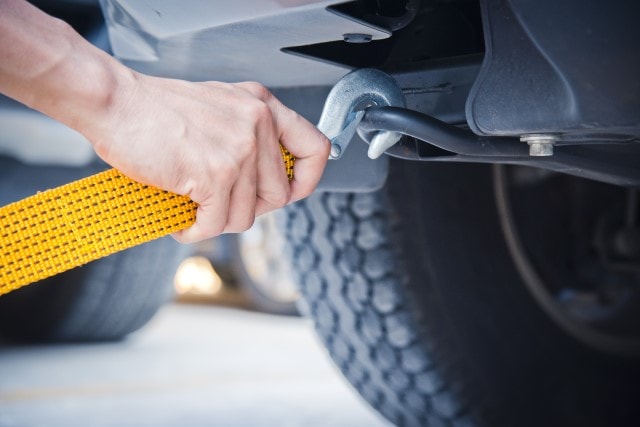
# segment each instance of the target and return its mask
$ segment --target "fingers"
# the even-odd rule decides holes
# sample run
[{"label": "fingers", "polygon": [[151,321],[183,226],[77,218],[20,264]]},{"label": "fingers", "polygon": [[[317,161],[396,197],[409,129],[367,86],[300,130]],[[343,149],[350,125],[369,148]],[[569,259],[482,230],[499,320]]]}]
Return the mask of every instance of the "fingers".
[{"label": "fingers", "polygon": [[196,221],[190,228],[171,234],[179,243],[194,243],[221,234],[227,222],[228,216],[228,210],[230,195],[230,191],[221,191],[217,197],[211,197],[208,201],[199,203],[196,215]]},{"label": "fingers", "polygon": [[276,112],[275,118],[280,134],[280,141],[296,158],[294,169],[294,179],[291,183],[291,201],[297,201],[309,195],[316,187],[321,177],[328,159],[330,147],[330,142],[316,127],[293,111],[286,108],[275,99],[271,102]]},{"label": "fingers", "polygon": [[[216,123],[217,129],[211,132],[218,135],[219,148],[234,160],[234,174],[228,174],[216,169],[215,164],[209,164],[208,171],[202,174],[188,173],[201,176],[193,178],[202,181],[203,177],[209,176],[209,182],[199,182],[199,194],[188,192],[189,196],[199,204],[195,224],[190,228],[174,234],[175,239],[184,243],[190,243],[215,236],[223,232],[240,232],[250,228],[256,216],[281,207],[293,200],[298,200],[307,196],[313,191],[320,179],[328,158],[330,146],[328,139],[306,120],[282,104],[265,88],[255,82],[220,86],[229,104],[227,121]],[[294,180],[289,184],[280,149],[280,143],[296,157]],[[211,149],[208,155],[215,155],[218,150]],[[205,141],[209,139],[204,128]]]},{"label": "fingers", "polygon": [[[231,188],[223,184],[218,186],[218,191],[206,201],[199,203],[196,215],[196,222],[190,227],[173,234],[174,239],[182,243],[192,243],[224,233],[235,233],[244,231],[251,227],[255,219],[256,191],[256,176],[255,165],[251,164],[240,173]],[[197,202],[197,197],[192,198]]]},{"label": "fingers", "polygon": [[237,85],[261,101],[268,111],[268,115],[258,130],[257,137],[257,186],[256,190],[257,202],[255,215],[259,215],[284,206],[290,201],[291,191],[282,158],[279,141],[280,137],[272,110],[268,102],[271,98],[275,99],[267,89],[256,83],[247,82]]},{"label": "fingers", "polygon": [[[286,107],[263,86],[254,82],[237,83],[237,85],[265,102],[269,107],[271,111],[280,143],[296,157],[294,179],[291,183],[291,194],[290,201],[297,201],[309,195],[316,187],[321,177],[329,156],[330,144],[329,140],[312,124],[292,110]],[[265,205],[259,203],[258,212],[260,213]],[[277,166],[282,168],[282,160]]]},{"label": "fingers", "polygon": [[289,203],[291,196],[291,189],[284,164],[278,141],[276,138],[275,143],[268,146],[262,147],[258,160],[257,169],[258,184],[257,187],[257,199],[256,214],[261,215],[265,213],[282,207]]},{"label": "fingers", "polygon": [[241,171],[231,191],[226,224],[223,231],[225,233],[238,233],[247,230],[252,226],[255,219],[256,193],[256,180],[257,175],[254,161],[245,166]]}]

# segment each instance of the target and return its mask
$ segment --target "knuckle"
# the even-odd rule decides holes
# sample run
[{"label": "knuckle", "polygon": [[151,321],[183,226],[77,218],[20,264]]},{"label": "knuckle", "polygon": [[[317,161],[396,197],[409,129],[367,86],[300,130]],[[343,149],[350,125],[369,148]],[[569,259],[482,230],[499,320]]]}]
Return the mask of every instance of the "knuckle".
[{"label": "knuckle", "polygon": [[199,240],[214,237],[219,235],[224,232],[224,227],[227,221],[226,211],[222,209],[217,209],[216,204],[217,206],[216,200],[212,199],[208,199],[206,205],[199,208],[196,221]]},{"label": "knuckle", "polygon": [[287,115],[287,120],[292,122],[294,123],[298,123],[306,120],[297,112],[287,107],[280,103],[279,104],[280,110],[282,113]]},{"label": "knuckle", "polygon": [[331,147],[331,143],[329,139],[325,136],[323,136],[323,143],[319,144],[319,148],[322,158],[324,159],[328,158],[330,153]]},{"label": "knuckle", "polygon": [[207,234],[208,236],[206,237],[215,237],[221,235],[225,230],[224,231],[225,228],[223,223],[215,223],[210,226],[210,227]]},{"label": "knuckle", "polygon": [[216,175],[215,179],[217,180],[217,183],[225,183],[227,184],[235,182],[236,178],[240,173],[241,168],[239,163],[236,157],[229,155],[217,160],[215,164],[212,168]]},{"label": "knuckle", "polygon": [[249,229],[253,226],[255,219],[252,215],[243,219],[238,222],[238,231],[240,232],[245,231]]},{"label": "knuckle", "polygon": [[202,227],[200,231],[200,235],[196,241],[201,241],[207,239],[213,238],[218,236],[224,232],[224,222],[220,223],[216,222],[211,222],[206,224]]},{"label": "knuckle", "polygon": [[278,200],[278,207],[282,207],[290,203],[292,195],[290,186],[287,185],[286,191],[283,193],[282,198]]},{"label": "knuckle", "polygon": [[111,150],[114,145],[110,144],[103,139],[99,139],[94,141],[93,142],[93,146],[95,151],[97,155],[103,159],[107,160],[111,158]]},{"label": "knuckle", "polygon": [[254,100],[254,102],[248,102],[247,105],[248,111],[249,116],[258,122],[261,122],[265,120],[271,120],[271,111],[267,104],[260,100]]},{"label": "knuckle", "polygon": [[241,161],[245,161],[252,158],[256,155],[258,143],[258,138],[255,132],[247,132],[247,135],[241,138],[239,144],[235,148],[235,152],[238,157]]},{"label": "knuckle", "polygon": [[180,174],[181,178],[176,186],[176,190],[175,191],[179,194],[188,196],[192,199],[197,200],[201,198],[203,193],[202,190],[201,185],[198,184],[196,180],[189,176],[185,174]]},{"label": "knuckle", "polygon": [[273,194],[269,199],[269,204],[276,208],[281,208],[285,206],[290,202],[291,196],[291,191],[288,185],[284,190]]},{"label": "knuckle", "polygon": [[254,215],[243,215],[243,217],[235,217],[231,220],[229,220],[224,228],[224,232],[238,233],[243,232],[249,229],[253,226],[255,219]]},{"label": "knuckle", "polygon": [[171,237],[179,243],[183,244],[187,244],[191,243],[191,241],[188,237],[183,234],[185,233],[179,233],[179,232],[171,235]]},{"label": "knuckle", "polygon": [[270,91],[263,85],[255,81],[245,82],[245,88],[251,93],[258,98],[264,101],[268,99],[271,95]]},{"label": "knuckle", "polygon": [[205,218],[201,218],[200,229],[203,238],[208,238],[215,237],[223,233],[224,231],[227,220],[226,216],[219,214],[212,217]]}]

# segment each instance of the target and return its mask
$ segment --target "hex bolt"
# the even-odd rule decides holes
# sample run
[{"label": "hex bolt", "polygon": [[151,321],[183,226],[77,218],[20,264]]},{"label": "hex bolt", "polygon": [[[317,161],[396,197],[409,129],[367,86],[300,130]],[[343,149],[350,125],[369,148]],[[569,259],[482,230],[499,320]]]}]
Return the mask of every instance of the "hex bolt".
[{"label": "hex bolt", "polygon": [[552,156],[554,151],[554,143],[557,141],[557,137],[553,135],[543,134],[530,134],[521,136],[520,140],[523,142],[527,142],[529,146],[529,155],[533,157],[543,157]]},{"label": "hex bolt", "polygon": [[372,41],[372,35],[368,34],[360,33],[345,33],[347,34],[343,34],[343,40],[348,43],[367,43]]}]

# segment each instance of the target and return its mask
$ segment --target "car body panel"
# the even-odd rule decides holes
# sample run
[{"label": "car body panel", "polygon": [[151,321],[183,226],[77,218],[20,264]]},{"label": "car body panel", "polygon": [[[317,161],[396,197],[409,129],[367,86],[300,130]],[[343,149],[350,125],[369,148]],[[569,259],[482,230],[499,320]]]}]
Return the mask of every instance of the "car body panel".
[{"label": "car body panel", "polygon": [[214,1],[188,0],[179,2],[164,0],[150,3],[133,0],[102,0],[101,4],[107,22],[114,55],[127,65],[144,73],[191,80],[213,80],[231,82],[256,80],[270,87],[334,85],[349,69],[336,65],[282,52],[283,48],[340,40],[348,33],[367,33],[375,40],[387,38],[391,33],[384,29],[333,12],[327,7],[340,2],[332,1],[288,0]]}]

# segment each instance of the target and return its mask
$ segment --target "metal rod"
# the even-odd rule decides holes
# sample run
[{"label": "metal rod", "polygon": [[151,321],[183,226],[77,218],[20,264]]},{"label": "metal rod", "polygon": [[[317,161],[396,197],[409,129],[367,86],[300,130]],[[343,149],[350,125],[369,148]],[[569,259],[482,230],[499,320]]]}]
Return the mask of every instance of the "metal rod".
[{"label": "metal rod", "polygon": [[384,131],[398,132],[451,153],[451,155],[434,156],[421,154],[418,147],[403,145],[392,148],[386,152],[391,156],[410,160],[429,161],[449,161],[514,164],[532,166],[583,177],[613,184],[631,187],[640,187],[640,168],[601,160],[597,158],[583,156],[569,151],[563,146],[556,147],[555,154],[549,157],[529,157],[529,146],[514,137],[484,137],[478,136],[469,131],[449,124],[422,113],[404,108],[394,107],[372,107],[367,109],[358,129],[358,133],[365,141],[370,142],[377,132]]}]

